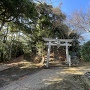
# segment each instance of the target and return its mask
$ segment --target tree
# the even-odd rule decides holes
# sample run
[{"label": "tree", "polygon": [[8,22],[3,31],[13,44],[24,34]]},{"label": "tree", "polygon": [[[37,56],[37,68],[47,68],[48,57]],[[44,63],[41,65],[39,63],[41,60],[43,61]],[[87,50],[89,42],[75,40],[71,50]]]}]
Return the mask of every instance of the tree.
[{"label": "tree", "polygon": [[67,25],[74,30],[76,30],[76,32],[80,34],[84,32],[90,32],[90,27],[89,29],[90,25],[90,7],[89,9],[88,7],[87,12],[86,12],[81,11],[83,10],[75,11],[71,14],[72,15],[68,17],[66,21]]},{"label": "tree", "polygon": [[73,46],[69,47],[70,53],[75,52],[80,59],[80,51],[79,40],[78,42],[79,35],[73,31],[69,34],[69,39],[73,39],[72,44],[72,45]]},{"label": "tree", "polygon": [[18,50],[21,51],[18,49],[21,44],[19,40],[21,31],[28,32],[29,32],[30,34],[31,30],[30,24],[33,23],[34,23],[34,21],[37,17],[37,12],[35,6],[37,5],[31,0],[8,0],[8,1],[6,0],[2,1],[4,0],[0,0],[0,41],[1,43],[0,48],[1,46],[0,51],[1,51],[0,54],[1,55],[0,59],[3,59],[1,60],[0,61],[7,60],[5,59],[10,60],[12,57],[13,51],[15,50],[14,54],[16,54],[13,57],[16,55]]},{"label": "tree", "polygon": [[68,38],[68,34],[69,28],[68,27],[64,22],[64,21],[66,17],[66,15],[62,13],[62,12],[59,7],[55,8],[52,9],[53,13],[52,15],[53,15],[52,19],[53,17],[52,21],[53,25],[52,25],[54,33],[53,31],[54,38],[55,37],[57,37],[62,39],[62,38],[66,39],[64,38]]},{"label": "tree", "polygon": [[20,28],[18,28],[15,24],[11,23],[7,24],[6,26],[6,23],[4,29],[2,29],[1,33],[2,37],[0,41],[1,45],[0,43],[0,61],[3,62],[1,61],[11,60],[17,57],[18,56],[22,55],[23,54],[29,53],[30,55],[31,51],[31,43],[29,43],[30,41],[30,37],[28,33],[22,32]]},{"label": "tree", "polygon": [[[37,54],[41,56],[45,55],[44,50],[45,46],[44,45],[43,37],[51,38],[55,38],[55,34],[57,31],[58,35],[57,33],[58,38],[66,38],[68,30],[67,24],[66,26],[63,22],[66,16],[63,14],[59,8],[55,8],[55,9],[50,5],[48,5],[45,3],[34,4],[34,3],[28,0],[23,0],[19,1],[11,0],[5,2],[1,0],[0,2],[2,3],[1,6],[3,6],[3,10],[0,6],[1,11],[0,12],[1,13],[3,14],[0,17],[1,28],[0,37],[2,37],[0,42],[2,43],[0,48],[1,54],[0,53],[1,57],[0,58],[3,60],[5,60],[5,58],[8,60],[10,60],[14,57],[15,59],[15,57],[20,54],[18,52],[24,51],[26,53],[32,54],[31,53]],[[18,3],[18,2],[21,2],[19,6]],[[5,56],[9,57],[10,58],[6,58]],[[4,14],[5,12],[5,18],[4,16],[3,12]],[[9,3],[10,5],[10,6],[8,5]],[[10,15],[10,17],[7,16]],[[4,23],[4,24],[1,23],[5,22]],[[13,5],[14,3],[14,7]],[[12,11],[11,9],[12,7]]]},{"label": "tree", "polygon": [[42,56],[45,55],[44,49],[45,49],[43,38],[43,37],[50,38],[55,38],[56,32],[59,39],[60,38],[67,38],[68,27],[63,22],[66,16],[63,14],[59,8],[54,8],[50,5],[48,5],[45,3],[41,4],[43,3],[41,3],[36,6],[38,14],[39,15],[35,26],[34,25],[34,30],[33,28],[31,36],[34,47],[36,50],[38,55]]},{"label": "tree", "polygon": [[0,0],[0,25],[1,23],[0,28],[0,32],[6,22],[12,22],[20,24],[21,23],[26,23],[24,22],[27,18],[27,21],[29,19],[30,20],[35,19],[36,9],[35,8],[35,4],[30,0],[17,0],[19,1],[15,0]]},{"label": "tree", "polygon": [[90,61],[90,41],[87,42],[82,46],[81,51],[81,56],[84,61]]}]

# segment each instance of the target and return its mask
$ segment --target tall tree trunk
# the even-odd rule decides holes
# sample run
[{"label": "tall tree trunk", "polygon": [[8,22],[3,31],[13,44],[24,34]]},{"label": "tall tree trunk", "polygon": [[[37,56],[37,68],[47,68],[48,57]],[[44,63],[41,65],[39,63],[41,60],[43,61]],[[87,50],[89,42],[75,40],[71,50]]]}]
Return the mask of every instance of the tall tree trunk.
[{"label": "tall tree trunk", "polygon": [[0,28],[0,32],[1,31],[5,23],[4,20],[1,24]]},{"label": "tall tree trunk", "polygon": [[9,60],[13,59],[12,58],[12,42],[11,40],[9,51],[10,49],[9,54]]},{"label": "tall tree trunk", "polygon": [[3,49],[2,47],[1,53],[0,62],[3,62],[4,60]]}]

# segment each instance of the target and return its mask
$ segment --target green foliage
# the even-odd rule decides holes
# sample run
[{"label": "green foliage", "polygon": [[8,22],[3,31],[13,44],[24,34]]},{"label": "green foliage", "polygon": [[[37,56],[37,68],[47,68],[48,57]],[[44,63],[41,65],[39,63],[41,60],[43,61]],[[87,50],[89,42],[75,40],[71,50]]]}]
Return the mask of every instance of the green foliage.
[{"label": "green foliage", "polygon": [[86,61],[90,61],[90,41],[89,41],[83,45],[81,49],[81,55],[83,60]]},{"label": "green foliage", "polygon": [[61,24],[61,25],[55,28],[54,29],[52,33],[53,33],[53,36],[54,38],[57,37],[60,39],[63,39],[68,38],[68,33],[69,29],[68,28],[65,24]]},{"label": "green foliage", "polygon": [[79,35],[73,31],[69,34],[69,39],[78,39],[79,37]]},{"label": "green foliage", "polygon": [[0,62],[6,61],[7,60],[9,56],[7,55],[9,54],[8,51],[8,44],[6,44],[2,42],[0,42]]},{"label": "green foliage", "polygon": [[[19,56],[23,54],[23,50],[26,53],[31,50],[31,46],[27,44],[28,42],[24,40],[27,38],[24,34],[23,38],[24,36],[24,39],[19,35],[23,33],[21,33],[22,30],[25,35],[26,33],[24,32],[31,33],[31,28],[30,26],[32,22],[33,24],[35,19],[36,21],[37,15],[38,15],[35,7],[35,3],[31,0],[0,0],[0,32],[1,30],[0,35],[0,61],[3,61],[10,60]],[[4,29],[3,27],[4,25]]]},{"label": "green foliage", "polygon": [[39,41],[39,42],[36,43],[37,54],[41,56],[44,54],[44,47],[45,49],[44,43]]},{"label": "green foliage", "polygon": [[[10,19],[10,17],[17,18],[17,17],[23,17],[26,16],[26,17],[33,17],[33,15],[31,14],[36,13],[34,10],[35,10],[35,4],[31,1],[30,0],[18,0],[18,1],[17,0],[0,0],[0,14],[1,14],[0,20],[1,20],[1,18],[6,20],[5,21],[6,21]],[[4,15],[6,15],[4,16]],[[5,17],[5,16],[7,16]]]},{"label": "green foliage", "polygon": [[[33,53],[42,56],[45,54],[44,49],[45,48],[44,44],[43,37],[50,38],[55,38],[55,32],[57,32],[58,38],[67,38],[68,27],[63,23],[63,19],[64,21],[66,17],[61,11],[60,8],[54,8],[50,5],[48,5],[45,3],[41,4],[33,3],[33,1],[31,0],[1,0],[0,3],[0,31],[1,29],[0,35],[1,39],[0,37],[1,43],[2,43],[0,48],[1,54],[0,58],[2,61],[7,60],[12,60],[10,59],[15,58],[24,53],[25,54],[29,54]],[[1,27],[6,26],[3,28]]]},{"label": "green foliage", "polygon": [[9,47],[12,47],[11,52],[11,57],[15,58],[19,56],[24,54],[23,50],[23,46],[21,42],[15,41],[13,41],[12,45]]},{"label": "green foliage", "polygon": [[33,46],[31,42],[29,41],[27,41],[24,45],[23,43],[23,48],[24,54],[29,54],[30,55],[33,51]]},{"label": "green foliage", "polygon": [[22,43],[17,41],[12,41],[14,42],[7,42],[5,43],[1,42],[0,47],[0,62],[1,62],[13,59],[23,54],[24,53],[23,50]]},{"label": "green foliage", "polygon": [[0,0],[0,24],[1,22],[0,30],[1,30],[5,23],[8,22],[12,22],[18,26],[18,23],[20,27],[21,25],[20,24],[22,24],[22,26],[27,27],[25,28],[29,27],[27,25],[29,24],[30,20],[32,21],[36,19],[37,13],[36,9],[35,8],[35,3],[34,3],[30,0]]},{"label": "green foliage", "polygon": [[79,35],[77,33],[73,32],[71,32],[68,37],[69,39],[73,39],[72,44],[72,46],[68,49],[70,49],[70,53],[75,52],[76,52],[77,56],[80,58],[81,57],[80,52],[79,40],[78,42]]}]

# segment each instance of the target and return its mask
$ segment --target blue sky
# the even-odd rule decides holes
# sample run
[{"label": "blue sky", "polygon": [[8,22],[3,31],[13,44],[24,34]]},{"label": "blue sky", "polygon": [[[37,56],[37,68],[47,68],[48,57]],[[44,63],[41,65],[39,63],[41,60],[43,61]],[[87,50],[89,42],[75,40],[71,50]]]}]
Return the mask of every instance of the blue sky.
[{"label": "blue sky", "polygon": [[[81,10],[85,12],[86,11],[89,6],[90,8],[90,0],[48,0],[48,4],[52,4],[54,8],[55,7],[61,6],[60,5],[61,1],[62,3],[61,8],[62,12],[68,16],[69,15],[75,11],[76,10]],[[90,33],[87,33],[87,32],[81,35],[84,39],[86,43],[89,39],[90,41]],[[82,44],[84,42],[83,40]]]},{"label": "blue sky", "polygon": [[51,4],[55,7],[60,6],[60,2],[62,2],[62,4],[61,8],[62,12],[66,13],[64,14],[69,14],[73,12],[75,10],[81,10],[86,11],[86,9],[90,4],[90,0],[48,0],[50,4]]}]

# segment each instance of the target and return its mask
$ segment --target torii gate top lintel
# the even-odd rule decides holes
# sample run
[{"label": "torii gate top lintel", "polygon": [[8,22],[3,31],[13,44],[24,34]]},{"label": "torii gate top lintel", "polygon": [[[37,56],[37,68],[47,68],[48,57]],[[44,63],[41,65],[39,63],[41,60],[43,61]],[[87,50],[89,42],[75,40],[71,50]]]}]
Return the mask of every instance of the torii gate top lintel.
[{"label": "torii gate top lintel", "polygon": [[72,39],[59,39],[47,38],[43,38],[45,42],[46,41],[58,41],[56,40],[63,42],[72,42],[74,40]]}]

